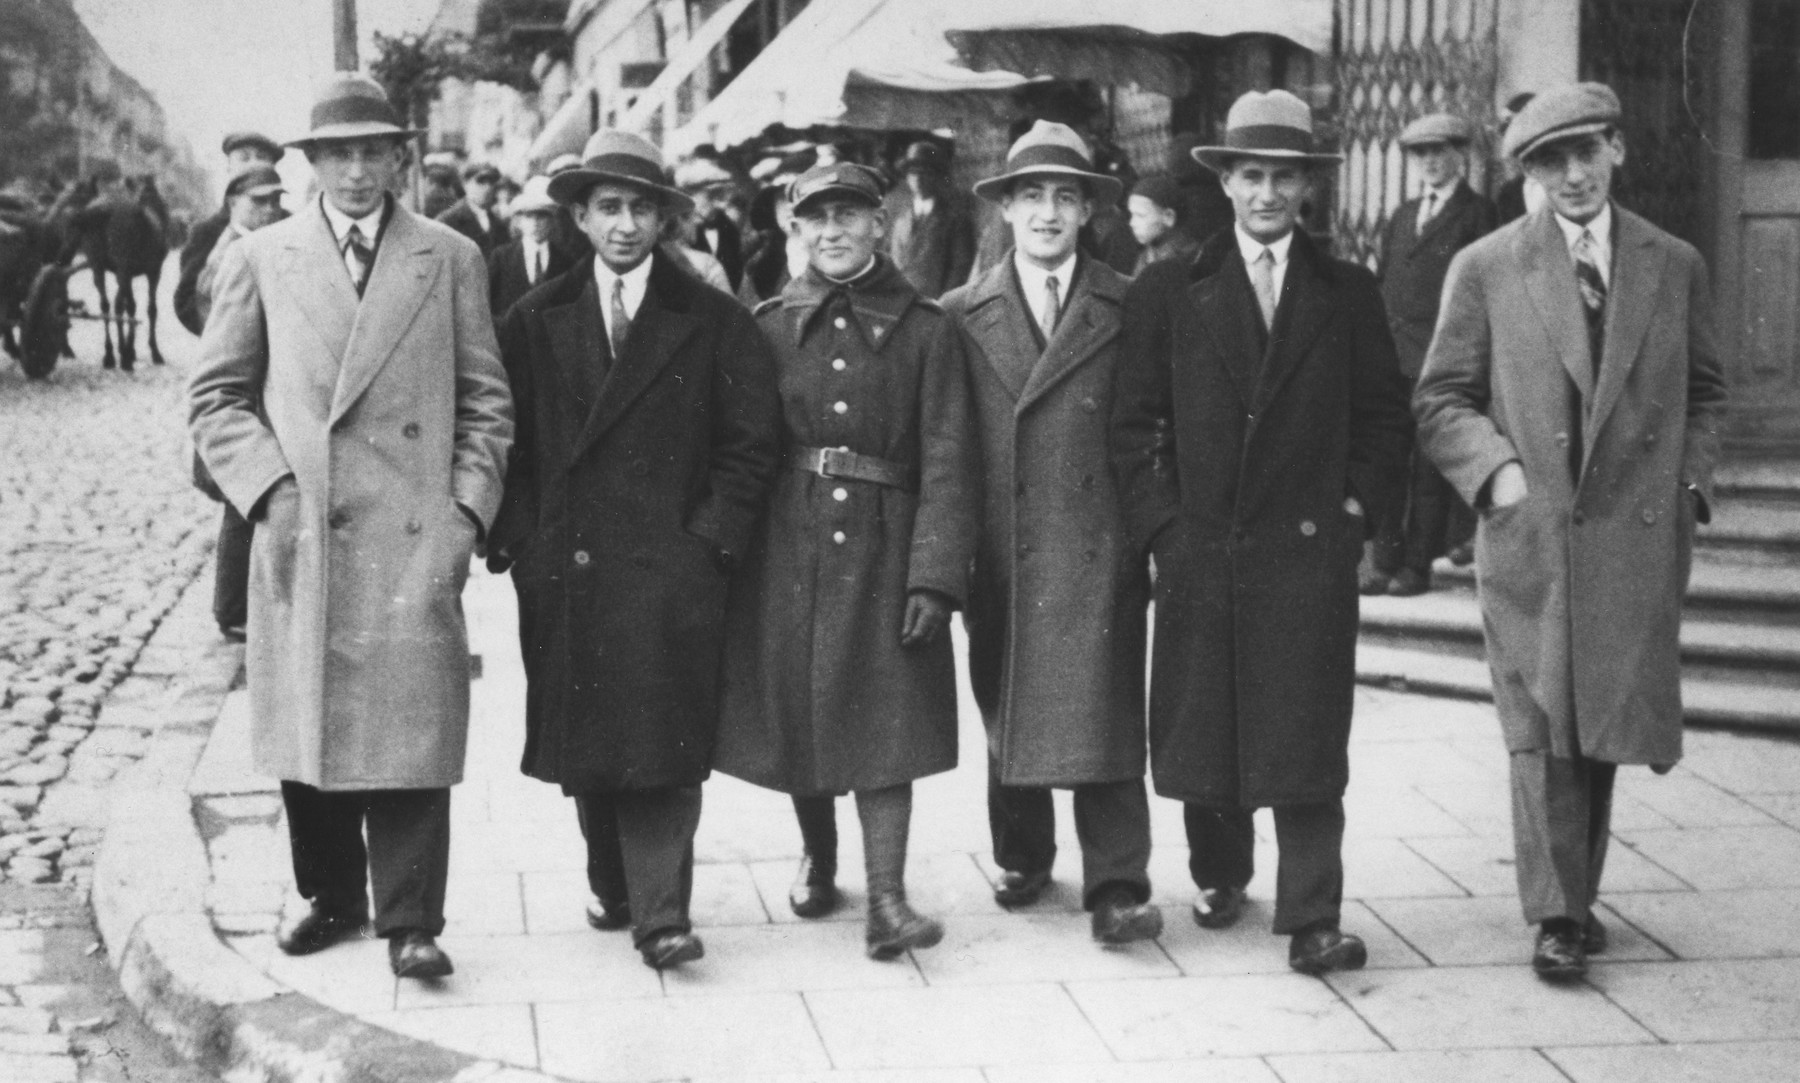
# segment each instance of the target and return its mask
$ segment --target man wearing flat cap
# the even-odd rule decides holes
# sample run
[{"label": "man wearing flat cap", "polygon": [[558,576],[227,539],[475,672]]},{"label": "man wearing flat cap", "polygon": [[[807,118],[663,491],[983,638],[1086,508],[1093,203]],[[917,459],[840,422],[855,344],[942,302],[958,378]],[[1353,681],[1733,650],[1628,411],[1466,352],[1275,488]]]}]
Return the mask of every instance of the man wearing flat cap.
[{"label": "man wearing flat cap", "polygon": [[450,788],[462,778],[469,707],[469,651],[460,598],[472,553],[495,515],[512,428],[511,406],[487,308],[485,273],[478,249],[452,231],[411,213],[396,198],[413,137],[376,83],[360,76],[338,76],[325,86],[313,109],[310,133],[294,141],[312,163],[321,195],[293,217],[235,241],[224,255],[190,393],[190,429],[198,452],[230,503],[255,525],[250,575],[247,665],[256,766],[281,780],[297,886],[310,909],[278,932],[277,945],[290,955],[316,952],[358,932],[367,921],[372,887],[376,934],[388,939],[390,967],[401,978],[437,978],[453,969],[435,939],[443,930],[450,827]]},{"label": "man wearing flat cap", "polygon": [[979,347],[971,374],[983,454],[985,508],[967,617],[970,677],[988,734],[988,809],[995,861],[1003,873],[994,898],[1003,908],[1029,907],[1049,886],[1057,848],[1052,788],[1071,789],[1082,862],[1082,900],[1096,941],[1114,944],[1155,937],[1162,929],[1161,911],[1149,901],[1150,817],[1145,782],[1144,679],[1148,586],[1145,564],[1129,544],[1107,461],[1106,427],[1116,368],[1127,279],[1080,248],[1079,238],[1097,203],[1117,203],[1122,184],[1095,168],[1087,143],[1066,125],[1040,120],[1010,147],[1005,172],[974,185],[976,195],[999,206],[1014,240],[998,265],[944,299]]},{"label": "man wearing flat cap", "polygon": [[1539,93],[1511,123],[1503,147],[1545,191],[1545,205],[1464,250],[1451,265],[1442,313],[1414,399],[1421,445],[1480,516],[1476,561],[1494,696],[1510,758],[1516,867],[1525,920],[1538,927],[1532,967],[1545,980],[1577,979],[1608,938],[1593,911],[1607,852],[1613,784],[1619,765],[1647,765],[1663,773],[1683,751],[1679,629],[1695,523],[1707,521],[1726,390],[1715,342],[1706,269],[1697,250],[1618,205],[1610,193],[1626,155],[1617,96],[1603,84],[1579,83]]},{"label": "man wearing flat cap", "polygon": [[897,166],[904,182],[889,199],[893,220],[887,249],[903,274],[927,297],[936,298],[967,281],[975,256],[975,225],[964,197],[950,188],[948,157],[942,145],[923,140],[910,144]]},{"label": "man wearing flat cap", "polygon": [[[1421,195],[1405,202],[1389,219],[1382,236],[1379,267],[1382,295],[1404,377],[1416,383],[1435,326],[1444,278],[1454,254],[1498,225],[1493,203],[1466,183],[1467,153],[1474,132],[1466,119],[1438,112],[1414,120],[1400,134],[1408,166],[1422,177]],[[1362,594],[1418,595],[1430,588],[1432,562],[1469,537],[1473,529],[1470,512],[1428,458],[1414,446],[1406,497],[1378,522],[1358,574]]]},{"label": "man wearing flat cap", "polygon": [[518,410],[518,441],[489,550],[489,567],[510,570],[518,596],[527,692],[523,772],[572,796],[587,845],[588,923],[602,931],[628,928],[645,964],[660,969],[700,958],[704,950],[689,921],[694,837],[717,734],[725,602],[732,571],[746,553],[778,460],[780,411],[769,348],[749,315],[735,300],[706,287],[657,244],[666,220],[692,210],[688,196],[671,186],[656,146],[629,133],[603,129],[588,139],[581,164],[550,177],[548,195],[571,209],[595,256],[535,287],[513,306],[500,328],[501,349]]},{"label": "man wearing flat cap", "polygon": [[[195,306],[195,290],[199,274],[230,221],[229,203],[191,228],[180,257],[180,275],[172,300],[179,321],[193,334],[201,335],[204,322]],[[273,168],[285,154],[284,149],[264,135],[246,131],[228,134],[223,141],[221,150],[226,157],[228,180],[249,169],[260,167]]]},{"label": "man wearing flat cap", "polygon": [[1405,388],[1374,277],[1359,265],[1331,258],[1296,224],[1316,168],[1339,158],[1315,149],[1310,108],[1286,90],[1247,93],[1230,108],[1223,143],[1194,149],[1196,160],[1216,172],[1236,212],[1234,227],[1209,239],[1193,265],[1156,264],[1135,281],[1126,302],[1124,355],[1111,416],[1113,468],[1134,550],[1153,557],[1157,574],[1150,714],[1152,771],[1158,794],[1183,800],[1198,925],[1217,929],[1238,921],[1253,871],[1253,810],[1272,806],[1279,857],[1273,931],[1290,937],[1289,966],[1309,975],[1363,966],[1364,943],[1339,928],[1343,881],[1342,844],[1358,621],[1357,564],[1371,522],[1401,498],[1410,428]]},{"label": "man wearing flat cap", "polygon": [[501,175],[498,168],[489,163],[471,162],[462,171],[464,197],[437,216],[437,220],[449,226],[476,243],[484,258],[511,239],[509,229],[495,209]]}]

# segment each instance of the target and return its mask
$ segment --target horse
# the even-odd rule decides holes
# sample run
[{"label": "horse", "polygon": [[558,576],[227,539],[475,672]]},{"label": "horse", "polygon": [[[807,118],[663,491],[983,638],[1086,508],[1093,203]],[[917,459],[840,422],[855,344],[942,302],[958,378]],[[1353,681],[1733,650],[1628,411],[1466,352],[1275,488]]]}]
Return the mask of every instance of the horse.
[{"label": "horse", "polygon": [[[157,294],[160,276],[168,253],[169,213],[151,174],[126,177],[122,184],[124,198],[104,200],[73,216],[69,248],[77,248],[86,256],[100,300],[105,337],[103,368],[132,372],[136,359],[137,304],[132,281],[140,276],[148,279],[148,335],[152,363],[165,364],[156,340]],[[118,280],[115,304],[108,306],[105,276],[111,272]],[[119,348],[115,362],[112,328],[115,310],[118,326]]]},{"label": "horse", "polygon": [[61,260],[69,223],[74,214],[91,203],[98,193],[99,185],[93,178],[81,178],[62,186],[47,208],[40,211],[37,203],[0,195],[0,348],[17,359],[20,355],[15,331],[22,317],[23,305],[41,268]]}]

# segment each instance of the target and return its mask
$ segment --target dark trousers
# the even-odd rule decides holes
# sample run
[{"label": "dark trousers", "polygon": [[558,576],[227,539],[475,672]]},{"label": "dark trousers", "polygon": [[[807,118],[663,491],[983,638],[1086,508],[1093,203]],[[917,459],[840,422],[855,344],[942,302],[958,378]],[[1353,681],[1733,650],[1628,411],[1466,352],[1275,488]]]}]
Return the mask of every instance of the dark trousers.
[{"label": "dark trousers", "polygon": [[[1126,888],[1136,902],[1149,901],[1150,887],[1147,868],[1151,847],[1150,817],[1145,783],[1142,779],[1071,786],[1077,835],[1083,855],[1083,905],[1091,910],[1103,889],[1116,885]],[[1001,785],[998,763],[989,755],[988,810],[996,864],[1006,871],[1023,872],[1048,871],[1057,853],[1054,804],[1051,788]]]},{"label": "dark trousers", "polygon": [[702,799],[700,785],[637,791],[594,791],[575,797],[580,826],[586,842],[589,890],[609,909],[627,902],[632,916],[634,942],[641,945],[661,931],[690,932],[689,907],[692,890],[693,844],[700,818]]},{"label": "dark trousers", "polygon": [[220,628],[243,628],[247,622],[248,586],[253,526],[228,502],[224,502],[215,555],[215,591],[213,603],[213,613]]},{"label": "dark trousers", "polygon": [[1564,759],[1542,752],[1516,752],[1510,758],[1516,869],[1524,917],[1531,925],[1559,917],[1584,922],[1598,894],[1610,835],[1610,817],[1616,765],[1582,758]]},{"label": "dark trousers", "polygon": [[283,780],[281,787],[287,818],[296,883],[300,894],[320,906],[351,914],[367,913],[369,888],[374,894],[376,934],[386,936],[403,929],[418,929],[435,936],[444,930],[444,905],[450,846],[450,792],[449,788],[351,791],[324,791],[303,783]]},{"label": "dark trousers", "polygon": [[[1343,885],[1342,843],[1345,821],[1342,800],[1274,807],[1278,854],[1274,934],[1293,934],[1321,924],[1335,926],[1340,916]],[[1184,822],[1190,850],[1190,873],[1200,889],[1244,888],[1254,875],[1253,810],[1204,806],[1190,803],[1184,806]]]}]

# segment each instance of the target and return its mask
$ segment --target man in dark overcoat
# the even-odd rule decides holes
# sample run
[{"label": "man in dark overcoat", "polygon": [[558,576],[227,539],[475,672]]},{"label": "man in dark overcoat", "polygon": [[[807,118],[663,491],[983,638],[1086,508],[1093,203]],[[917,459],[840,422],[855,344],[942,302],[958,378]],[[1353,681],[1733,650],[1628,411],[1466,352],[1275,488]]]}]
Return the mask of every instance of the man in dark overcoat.
[{"label": "man in dark overcoat", "polygon": [[535,286],[568,271],[576,262],[576,255],[556,239],[556,219],[564,214],[562,207],[548,193],[549,177],[538,175],[530,178],[512,205],[513,220],[517,225],[517,237],[495,249],[488,258],[490,306],[496,321],[500,320],[516,301]]},{"label": "man in dark overcoat", "polygon": [[[219,210],[191,226],[179,259],[180,272],[173,298],[173,305],[179,321],[195,336],[202,334],[204,321],[196,305],[196,291],[199,276],[221,235],[230,223],[230,207],[228,198]],[[268,137],[256,132],[242,131],[228,134],[223,140],[222,151],[227,160],[228,180],[252,168],[276,166],[286,151]]]},{"label": "man in dark overcoat", "polygon": [[465,166],[463,172],[464,194],[462,198],[437,216],[437,220],[461,233],[476,243],[485,258],[510,239],[510,229],[494,208],[501,174],[496,167],[488,163],[474,162]]},{"label": "man in dark overcoat", "polygon": [[[1410,167],[1419,171],[1425,181],[1421,195],[1405,202],[1388,220],[1382,239],[1379,268],[1381,289],[1403,376],[1416,383],[1437,319],[1441,292],[1451,259],[1464,247],[1492,230],[1497,223],[1494,205],[1466,184],[1466,155],[1473,132],[1467,120],[1444,112],[1415,119],[1399,137]],[[1366,548],[1358,585],[1364,594],[1418,595],[1430,588],[1432,563],[1472,533],[1469,510],[1423,452],[1413,449],[1406,500],[1375,525],[1375,536]]]},{"label": "man in dark overcoat", "polygon": [[687,212],[687,198],[668,184],[658,150],[640,137],[604,129],[586,143],[583,165],[554,175],[549,193],[572,210],[596,257],[533,289],[512,308],[501,329],[501,352],[518,406],[519,438],[490,547],[490,567],[510,567],[518,596],[527,693],[523,771],[572,795],[587,843],[591,925],[612,930],[629,925],[646,964],[660,969],[702,956],[689,919],[693,841],[716,736],[724,610],[731,567],[745,552],[777,463],[779,411],[770,352],[747,310],[704,286],[656,247],[665,216]]},{"label": "man in dark overcoat", "polygon": [[1279,854],[1274,932],[1290,935],[1289,965],[1305,974],[1362,966],[1367,954],[1360,939],[1339,930],[1343,876],[1341,852],[1358,615],[1356,568],[1370,519],[1400,497],[1410,428],[1405,389],[1373,276],[1360,266],[1330,258],[1296,224],[1316,164],[1337,159],[1314,151],[1310,109],[1291,93],[1244,94],[1231,108],[1222,145],[1196,148],[1197,159],[1218,173],[1236,211],[1234,228],[1210,239],[1192,268],[1155,264],[1133,286],[1126,305],[1126,342],[1112,414],[1113,465],[1133,543],[1153,555],[1157,577],[1150,713],[1152,772],[1158,793],[1183,800],[1199,924],[1218,928],[1237,920],[1252,872],[1254,808],[1272,806]]},{"label": "man in dark overcoat", "polygon": [[888,246],[896,265],[924,296],[935,298],[968,281],[975,254],[975,226],[964,197],[949,187],[947,157],[942,146],[929,140],[910,144],[897,167],[905,182],[891,199],[893,221]]},{"label": "man in dark overcoat", "polygon": [[1480,513],[1477,566],[1489,665],[1510,763],[1516,868],[1525,920],[1538,926],[1532,967],[1546,980],[1576,979],[1607,939],[1593,912],[1607,853],[1613,786],[1618,766],[1638,764],[1666,772],[1682,752],[1680,621],[1696,520],[1706,522],[1726,391],[1714,335],[1706,267],[1695,249],[1610,200],[1612,181],[1625,156],[1618,97],[1604,84],[1582,83],[1545,91],[1524,107],[1509,128],[1505,148],[1545,192],[1545,205],[1466,249],[1451,266],[1442,315],[1414,400],[1422,446]]},{"label": "man in dark overcoat", "polygon": [[1128,279],[1079,248],[1079,235],[1096,202],[1116,201],[1121,184],[1094,169],[1086,142],[1065,125],[1041,121],[1011,147],[1006,173],[975,185],[976,194],[1000,204],[1014,234],[1014,248],[1000,264],[944,299],[979,347],[973,378],[985,473],[983,526],[967,623],[972,684],[988,730],[988,805],[995,860],[1003,875],[995,897],[1002,907],[1030,905],[1049,883],[1057,846],[1051,787],[1071,788],[1083,863],[1083,898],[1097,939],[1111,944],[1152,937],[1161,932],[1161,911],[1149,903],[1150,818],[1145,784],[1144,671],[1149,586],[1141,551],[1128,542],[1107,460],[1107,430]]}]

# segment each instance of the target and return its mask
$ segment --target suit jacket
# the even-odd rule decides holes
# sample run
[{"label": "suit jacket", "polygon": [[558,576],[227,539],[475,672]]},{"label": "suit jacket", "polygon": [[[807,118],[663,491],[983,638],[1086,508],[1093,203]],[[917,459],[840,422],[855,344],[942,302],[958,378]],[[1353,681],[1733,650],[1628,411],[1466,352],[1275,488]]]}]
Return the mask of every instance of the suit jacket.
[{"label": "suit jacket", "polygon": [[[495,249],[488,257],[489,301],[494,318],[497,323],[512,305],[535,285],[529,279],[529,274],[524,261],[524,242],[515,239]],[[547,266],[538,284],[559,276],[569,270],[576,261],[576,257],[563,247],[550,241]]]},{"label": "suit jacket", "polygon": [[909,191],[900,189],[893,198],[894,211],[889,246],[894,262],[919,291],[927,297],[935,298],[968,281],[975,254],[974,225],[966,204],[960,196],[945,193],[938,196],[929,215],[918,217]]},{"label": "suit jacket", "polygon": [[474,210],[465,199],[461,199],[436,217],[438,221],[450,227],[476,243],[485,259],[495,249],[509,242],[511,237],[509,228],[497,213],[492,210],[488,211],[489,227],[484,229]]},{"label": "suit jacket", "polygon": [[1522,463],[1530,493],[1518,504],[1483,510],[1476,546],[1481,596],[1495,696],[1509,747],[1627,763],[1673,764],[1681,750],[1679,624],[1695,519],[1706,517],[1725,393],[1704,263],[1693,247],[1614,205],[1613,262],[1597,376],[1571,255],[1548,205],[1471,245],[1451,264],[1442,317],[1414,397],[1421,446],[1465,499],[1476,506],[1494,472],[1509,461]]},{"label": "suit jacket", "polygon": [[190,393],[190,428],[198,453],[232,505],[257,523],[251,561],[248,666],[255,760],[264,773],[329,789],[422,788],[448,786],[461,778],[468,711],[468,648],[459,599],[472,547],[500,504],[502,472],[512,435],[511,403],[498,358],[479,251],[452,231],[393,204],[362,297],[358,297],[319,202],[232,244],[224,255]]},{"label": "suit jacket", "polygon": [[1443,283],[1453,256],[1465,246],[1491,231],[1498,223],[1494,205],[1463,182],[1433,217],[1422,234],[1416,227],[1422,199],[1407,200],[1385,225],[1380,251],[1381,290],[1403,375],[1415,379],[1423,365],[1437,319]]},{"label": "suit jacket", "polygon": [[[722,291],[734,295],[740,286],[745,262],[740,230],[723,211],[716,211],[707,221],[696,225],[693,231],[693,240],[689,246],[716,259],[722,268],[730,286]],[[710,228],[718,232],[716,248],[705,231]]]}]

